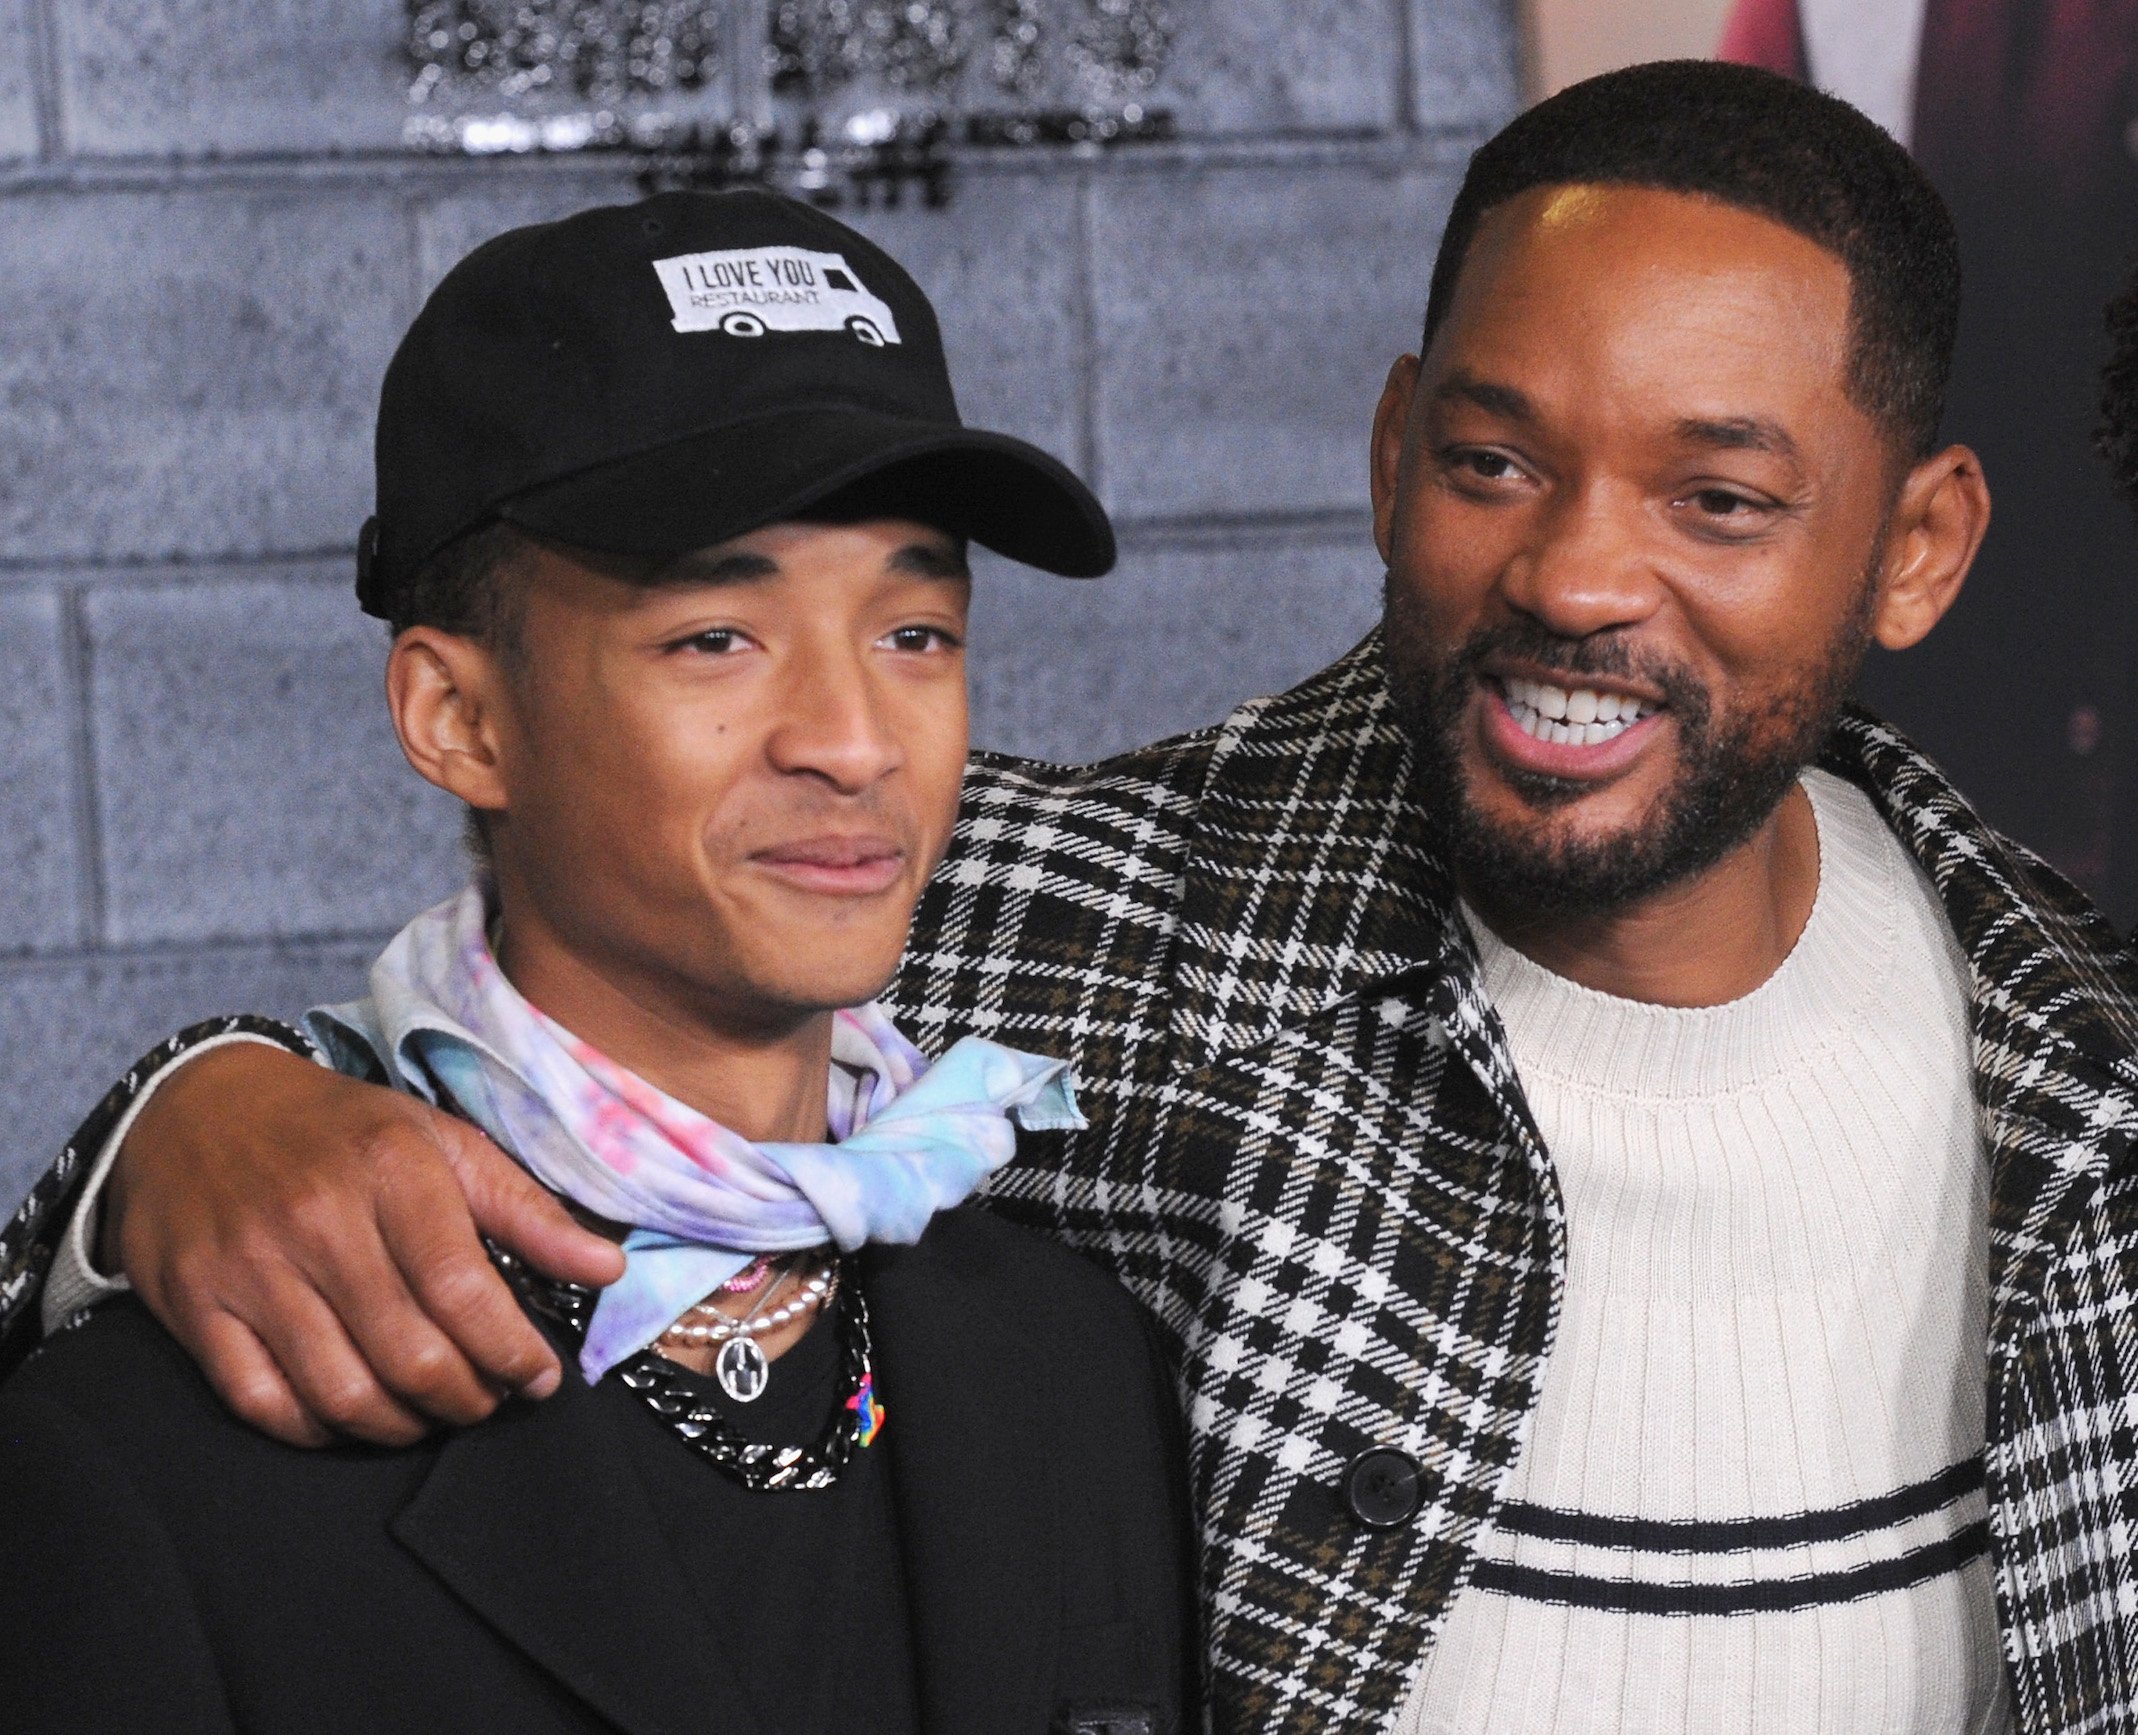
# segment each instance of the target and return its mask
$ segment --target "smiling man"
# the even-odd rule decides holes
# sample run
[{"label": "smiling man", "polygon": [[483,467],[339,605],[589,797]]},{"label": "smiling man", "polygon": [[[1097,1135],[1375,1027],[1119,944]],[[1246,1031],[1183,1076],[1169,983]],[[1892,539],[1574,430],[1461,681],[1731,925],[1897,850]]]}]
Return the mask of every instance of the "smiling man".
[{"label": "smiling man", "polygon": [[[2116,936],[2054,873],[1984,827],[1931,763],[1843,699],[1865,648],[1918,642],[1956,597],[1989,517],[1979,465],[1936,437],[1959,290],[1950,220],[1894,141],[1837,101],[1749,69],[1675,62],[1590,80],[1526,114],[1475,156],[1440,245],[1420,354],[1395,363],[1371,435],[1376,538],[1389,575],[1385,629],[1322,675],[1202,733],[1086,769],[983,761],[891,994],[926,1042],[973,1028],[1077,1060],[1092,1125],[1035,1141],[990,1183],[995,1205],[1102,1257],[1161,1319],[1188,1387],[1215,1726],[1231,1731],[2137,1730],[2138,1232],[2138,1025]],[[470,1222],[541,1243],[472,1141],[387,1119],[384,1096],[254,1047],[128,1078],[17,1219],[22,1295],[67,1221],[60,1306],[85,1298],[83,1173],[114,1174],[107,1242],[248,1415],[279,1429],[389,1430],[456,1413],[477,1378],[541,1389],[544,1365],[497,1336]],[[472,1199],[418,1253],[375,1221],[408,1175],[446,1197],[449,1161]],[[443,1369],[420,1365],[369,1322],[398,1308],[452,1341]],[[120,1139],[142,1082],[174,1077]]]}]

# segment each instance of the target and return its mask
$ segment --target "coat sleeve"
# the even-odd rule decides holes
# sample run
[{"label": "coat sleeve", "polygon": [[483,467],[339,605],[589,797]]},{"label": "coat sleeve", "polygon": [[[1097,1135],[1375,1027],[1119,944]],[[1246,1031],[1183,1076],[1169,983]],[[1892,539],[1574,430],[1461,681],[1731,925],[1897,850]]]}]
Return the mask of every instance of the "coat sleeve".
[{"label": "coat sleeve", "polygon": [[67,1408],[40,1394],[0,1392],[0,1726],[11,1730],[94,1731],[98,1735],[235,1735],[236,1728],[177,1553],[163,1524],[91,1428]]},{"label": "coat sleeve", "polygon": [[240,1015],[210,1020],[177,1033],[129,1067],[63,1147],[54,1163],[39,1176],[10,1218],[0,1225],[0,1378],[17,1366],[42,1338],[41,1297],[57,1249],[102,1149],[138,1099],[205,1045],[238,1034],[261,1037],[303,1055],[313,1051],[300,1032],[269,1018]]}]

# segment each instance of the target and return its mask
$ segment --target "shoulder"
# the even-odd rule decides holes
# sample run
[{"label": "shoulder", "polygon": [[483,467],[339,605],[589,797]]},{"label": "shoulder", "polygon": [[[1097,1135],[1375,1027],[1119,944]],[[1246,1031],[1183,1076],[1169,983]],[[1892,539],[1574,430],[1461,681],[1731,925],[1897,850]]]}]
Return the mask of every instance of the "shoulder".
[{"label": "shoulder", "polygon": [[1046,1383],[1056,1397],[1092,1416],[1149,1418],[1154,1408],[1173,1406],[1169,1377],[1151,1324],[1141,1305],[1106,1270],[1069,1247],[1014,1225],[980,1207],[966,1205],[938,1215],[918,1245],[875,1249],[870,1295],[888,1300],[910,1319],[961,1318],[984,1311],[998,1346],[1021,1346],[1018,1353],[1046,1372]]},{"label": "shoulder", "polygon": [[969,764],[951,855],[939,880],[953,889],[988,883],[997,873],[1036,869],[1083,884],[1141,880],[1178,855],[1189,838],[1219,731],[1209,730],[1148,746],[1097,764],[1069,766],[981,753]]},{"label": "shoulder", "polygon": [[983,1286],[1007,1306],[1062,1321],[1059,1329],[1077,1331],[1096,1323],[1141,1334],[1141,1307],[1106,1270],[1062,1243],[1020,1227],[977,1205],[963,1205],[936,1216],[921,1244],[929,1261],[940,1271],[961,1281]]},{"label": "shoulder", "polygon": [[[1098,765],[1071,768],[983,755],[969,768],[956,834],[915,913],[900,975],[882,998],[922,1047],[936,1050],[977,1025],[993,1036],[1052,1053],[1063,1049],[1055,996],[1062,984],[1096,972],[1149,969],[1173,928],[1211,749],[1209,735],[1159,744]],[[993,999],[989,1017],[977,1022],[975,1013]],[[1020,962],[1031,970],[1005,974],[1006,967]]]},{"label": "shoulder", "polygon": [[[987,1007],[989,1033],[1058,1044],[1057,999],[1079,982],[1106,976],[1141,977],[1159,967],[1195,857],[1221,829],[1232,847],[1268,828],[1271,815],[1300,812],[1299,793],[1324,802],[1365,778],[1381,794],[1398,789],[1404,748],[1389,722],[1377,637],[1285,694],[1246,702],[1219,725],[1088,765],[1068,766],[979,754],[968,769],[956,836],[918,907],[902,973],[886,998],[900,1017],[915,1020],[925,1044],[972,1027],[975,1008]],[[1034,967],[1028,977],[1007,968],[1019,962]]]},{"label": "shoulder", "polygon": [[82,1323],[51,1336],[0,1388],[0,1405],[30,1398],[63,1406],[89,1421],[120,1422],[147,1413],[172,1417],[215,1405],[214,1395],[191,1360],[133,1296],[123,1296],[103,1304]]},{"label": "shoulder", "polygon": [[418,1475],[432,1448],[429,1442],[400,1451],[350,1445],[311,1450],[287,1446],[247,1425],[228,1409],[188,1354],[131,1295],[101,1305],[86,1321],[54,1335],[0,1387],[0,1425],[33,1411],[64,1420],[64,1428],[85,1448],[100,1452],[159,1509],[196,1517],[213,1511],[234,1528],[250,1523],[281,1501],[327,1505],[362,1501]]},{"label": "shoulder", "polygon": [[66,1511],[84,1539],[104,1533],[111,1488],[123,1488],[136,1524],[154,1512],[168,1517],[172,1502],[225,1478],[251,1484],[263,1450],[287,1450],[247,1430],[225,1408],[179,1346],[130,1295],[108,1302],[87,1319],[52,1336],[0,1387],[0,1462],[4,1460],[10,1501],[27,1501]]},{"label": "shoulder", "polygon": [[968,824],[990,820],[1009,824],[1072,813],[1091,819],[1189,810],[1208,770],[1220,729],[1211,728],[1173,737],[1096,763],[1067,765],[981,751],[974,754],[965,779],[963,818]]}]

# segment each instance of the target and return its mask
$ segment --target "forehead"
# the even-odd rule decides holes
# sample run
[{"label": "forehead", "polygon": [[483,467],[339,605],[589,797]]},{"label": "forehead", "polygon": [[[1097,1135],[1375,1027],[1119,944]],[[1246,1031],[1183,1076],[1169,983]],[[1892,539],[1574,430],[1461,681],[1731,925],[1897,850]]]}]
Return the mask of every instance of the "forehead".
[{"label": "forehead", "polygon": [[911,520],[874,519],[850,523],[780,522],[676,558],[626,557],[532,543],[522,569],[529,597],[552,609],[581,615],[624,616],[683,606],[712,594],[742,590],[777,599],[786,607],[837,613],[879,597],[887,585],[922,583],[962,595],[966,571],[960,541],[948,533]]},{"label": "forehead", "polygon": [[1578,394],[1665,390],[1682,397],[1794,399],[1802,410],[1829,398],[1837,407],[1847,400],[1851,290],[1847,268],[1836,255],[1780,223],[1713,199],[1644,188],[1576,185],[1535,188],[1486,214],[1472,242],[1426,363],[1499,373],[1520,371],[1532,390],[1554,379]]}]

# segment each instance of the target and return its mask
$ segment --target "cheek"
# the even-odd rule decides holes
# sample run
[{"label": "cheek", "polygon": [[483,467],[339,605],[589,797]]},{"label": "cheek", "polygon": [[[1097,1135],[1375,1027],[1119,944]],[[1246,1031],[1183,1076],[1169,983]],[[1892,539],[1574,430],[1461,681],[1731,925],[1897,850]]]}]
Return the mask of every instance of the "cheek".
[{"label": "cheek", "polygon": [[1732,582],[1713,582],[1682,590],[1680,606],[1690,639],[1689,650],[1699,672],[1719,684],[1753,693],[1768,693],[1798,684],[1807,672],[1826,668],[1842,640],[1852,633],[1864,595],[1859,576],[1837,584],[1829,574],[1791,561],[1786,569],[1743,576]]},{"label": "cheek", "polygon": [[1518,513],[1507,508],[1486,509],[1435,487],[1420,488],[1407,525],[1398,536],[1390,569],[1390,606],[1437,638],[1457,643],[1484,613],[1494,589],[1519,547],[1522,531]]},{"label": "cheek", "polygon": [[903,807],[913,828],[912,842],[930,868],[945,850],[956,821],[969,750],[969,709],[967,689],[961,672],[933,677],[888,695],[889,725],[902,749],[903,764],[894,800]]},{"label": "cheek", "polygon": [[653,857],[696,853],[708,831],[717,831],[737,776],[732,732],[719,722],[611,717],[589,739],[544,767],[538,799],[552,828],[577,835],[582,851],[616,863],[636,859],[651,867]]}]

